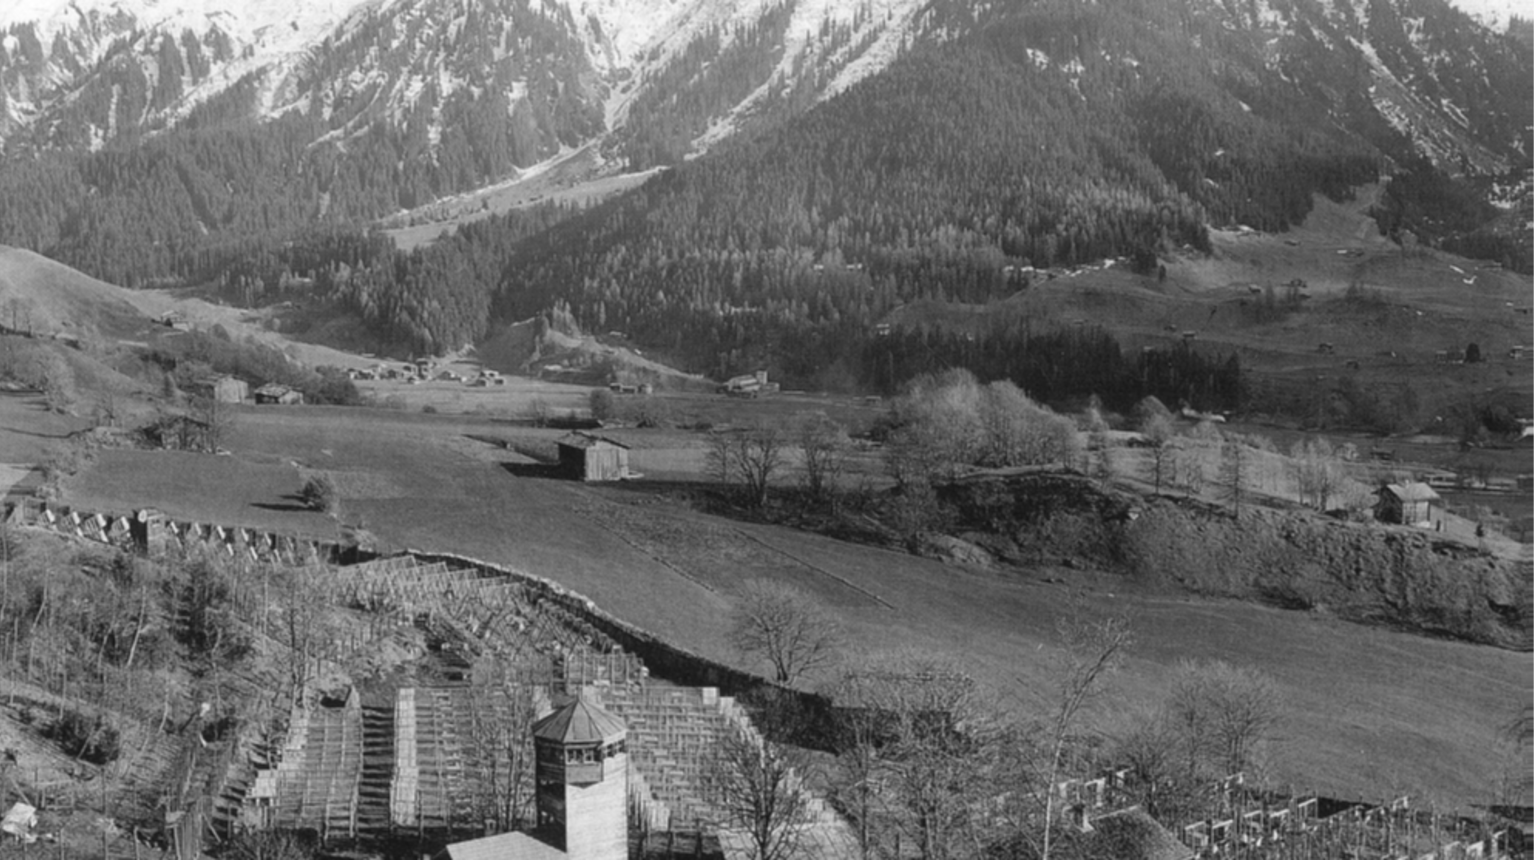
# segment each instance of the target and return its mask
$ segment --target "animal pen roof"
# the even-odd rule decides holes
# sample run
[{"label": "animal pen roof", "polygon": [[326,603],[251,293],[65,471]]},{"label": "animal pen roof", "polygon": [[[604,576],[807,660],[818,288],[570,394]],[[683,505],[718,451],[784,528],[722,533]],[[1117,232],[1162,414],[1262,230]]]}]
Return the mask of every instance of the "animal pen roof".
[{"label": "animal pen roof", "polygon": [[1137,806],[1122,811],[1091,819],[1092,832],[1086,837],[1090,856],[1119,858],[1117,860],[1193,860],[1194,852],[1179,842],[1173,834]]},{"label": "animal pen roof", "polygon": [[627,445],[607,437],[581,432],[573,432],[555,441],[558,446],[585,449],[595,448],[603,444],[625,449],[629,449]]},{"label": "animal pen roof", "polygon": [[597,743],[622,737],[626,734],[627,726],[620,718],[583,698],[576,699],[533,725],[532,732],[535,739],[570,744]]},{"label": "animal pen roof", "polygon": [[442,855],[450,860],[566,860],[566,853],[523,832],[512,832],[448,845]]},{"label": "animal pen roof", "polygon": [[1383,489],[1402,501],[1437,501],[1442,499],[1428,484],[1419,482],[1410,482],[1402,484],[1389,484]]}]

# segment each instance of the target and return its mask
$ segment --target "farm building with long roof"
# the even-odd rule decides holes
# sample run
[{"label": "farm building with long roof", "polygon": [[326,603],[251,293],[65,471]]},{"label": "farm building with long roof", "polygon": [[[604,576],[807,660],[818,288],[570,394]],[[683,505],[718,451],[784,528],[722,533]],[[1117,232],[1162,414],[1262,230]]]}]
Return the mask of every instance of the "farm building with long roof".
[{"label": "farm building with long roof", "polygon": [[629,477],[629,446],[604,436],[577,431],[556,440],[561,472],[572,479],[587,481],[617,481]]},{"label": "farm building with long roof", "polygon": [[1428,524],[1432,521],[1434,507],[1442,505],[1442,499],[1428,484],[1419,482],[1407,482],[1398,484],[1387,484],[1378,491],[1379,500],[1376,507],[1376,518],[1383,522],[1410,525]]}]

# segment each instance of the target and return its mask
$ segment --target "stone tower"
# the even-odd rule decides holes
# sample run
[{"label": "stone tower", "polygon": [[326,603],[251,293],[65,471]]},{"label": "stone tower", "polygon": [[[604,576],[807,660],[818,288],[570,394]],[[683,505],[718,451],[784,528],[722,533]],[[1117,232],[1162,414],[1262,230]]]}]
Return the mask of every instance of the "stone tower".
[{"label": "stone tower", "polygon": [[584,698],[579,697],[534,724],[533,732],[536,760],[536,806],[539,831],[571,860],[628,860],[626,725],[621,719]]}]

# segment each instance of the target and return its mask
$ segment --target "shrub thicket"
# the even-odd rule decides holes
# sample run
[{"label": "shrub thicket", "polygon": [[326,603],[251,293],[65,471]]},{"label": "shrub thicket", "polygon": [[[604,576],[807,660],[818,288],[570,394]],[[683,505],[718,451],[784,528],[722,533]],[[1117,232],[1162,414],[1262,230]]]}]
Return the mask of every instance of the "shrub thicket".
[{"label": "shrub thicket", "polygon": [[340,496],[333,479],[329,475],[319,474],[307,479],[299,493],[299,498],[305,506],[312,510],[324,513],[338,513],[340,504]]},{"label": "shrub thicket", "polygon": [[75,710],[65,710],[48,730],[48,736],[60,745],[66,754],[99,765],[104,765],[116,760],[121,752],[120,736],[117,730],[99,717],[91,718]]}]

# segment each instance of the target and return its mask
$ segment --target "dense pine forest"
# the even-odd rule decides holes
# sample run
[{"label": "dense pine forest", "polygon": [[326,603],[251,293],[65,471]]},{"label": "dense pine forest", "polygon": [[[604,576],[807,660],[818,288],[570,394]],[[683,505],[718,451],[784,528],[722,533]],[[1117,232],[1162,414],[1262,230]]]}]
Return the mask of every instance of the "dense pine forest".
[{"label": "dense pine forest", "polygon": [[[435,244],[406,254],[366,227],[372,219],[492,180],[601,130],[600,109],[576,62],[497,66],[498,38],[464,27],[453,44],[404,40],[468,68],[496,69],[477,86],[423,96],[403,124],[375,112],[376,83],[338,89],[327,81],[420,22],[375,14],[324,49],[286,95],[302,106],[264,124],[248,119],[259,81],[248,81],[201,105],[160,135],[115,141],[88,155],[66,149],[10,162],[0,174],[0,242],[38,249],[96,276],[128,285],[207,284],[250,306],[304,292],[355,315],[399,352],[438,353],[480,340],[497,323],[566,308],[588,330],[619,330],[686,369],[722,375],[766,366],[791,384],[886,389],[945,362],[1023,380],[1044,399],[1146,394],[1228,408],[1240,399],[1239,375],[1218,358],[1196,367],[1168,352],[1164,367],[1124,358],[1106,337],[999,326],[990,332],[892,331],[878,325],[892,310],[919,300],[984,304],[1026,289],[1038,271],[1120,257],[1149,277],[1166,253],[1208,251],[1207,229],[1238,224],[1278,232],[1306,217],[1315,193],[1339,197],[1389,171],[1397,175],[1378,213],[1382,228],[1530,269],[1527,237],[1495,233],[1485,192],[1427,162],[1367,102],[1369,73],[1356,52],[1306,53],[1319,40],[1289,36],[1285,63],[1273,69],[1251,9],[1201,16],[1190,4],[1145,0],[1098,6],[1050,0],[994,9],[954,2],[932,4],[925,26],[948,36],[911,46],[888,70],[807,111],[818,81],[774,91],[747,129],[701,158],[682,161],[689,142],[765,80],[781,57],[788,5],[775,5],[731,35],[709,29],[659,71],[606,149],[630,168],[674,165],[637,190],[589,210],[547,205],[474,222]],[[1492,137],[1524,120],[1491,101],[1527,90],[1528,47],[1507,37],[1483,57],[1481,80],[1444,78],[1486,113]],[[500,0],[528,46],[565,56],[565,31],[521,2]],[[543,88],[510,112],[495,94],[530,79]],[[1382,8],[1365,25],[1384,45],[1403,25]],[[827,27],[815,34],[822,51],[850,48],[851,29]],[[1080,360],[1081,374],[1043,360],[1040,343]],[[1408,11],[1442,16],[1442,4],[1411,0]],[[223,48],[184,42],[188,59]]]}]

